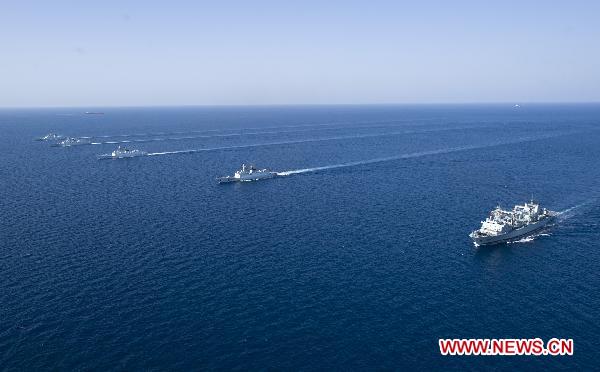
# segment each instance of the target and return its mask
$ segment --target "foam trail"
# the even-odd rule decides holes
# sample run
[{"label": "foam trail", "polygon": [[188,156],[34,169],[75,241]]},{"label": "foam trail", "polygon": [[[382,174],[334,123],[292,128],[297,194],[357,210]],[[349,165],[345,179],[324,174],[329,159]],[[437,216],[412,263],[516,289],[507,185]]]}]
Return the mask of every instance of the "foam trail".
[{"label": "foam trail", "polygon": [[306,142],[311,142],[315,140],[303,140],[301,141],[296,141],[276,142],[257,144],[230,146],[217,147],[197,149],[193,149],[173,151],[159,152],[149,153],[145,156],[158,156],[163,155],[184,154],[214,151],[235,149],[252,148],[256,147],[271,146],[289,144],[301,143]]},{"label": "foam trail", "polygon": [[[250,135],[278,134],[300,132],[302,131],[264,131],[262,132],[257,132],[237,133],[227,134],[205,135],[194,136],[157,138],[136,139],[116,141],[115,140],[83,143],[81,145],[89,144],[90,145],[115,144],[122,143],[145,143],[152,142],[177,141],[195,139],[204,139],[230,137],[238,137]],[[432,129],[431,131],[455,129],[465,129],[461,127],[459,128],[452,128]],[[385,134],[379,134],[373,136],[381,136],[390,135],[390,132]],[[87,139],[90,137],[79,137],[78,138]],[[337,129],[343,129],[348,127],[334,128]],[[362,127],[353,127],[357,129]],[[348,137],[353,138],[353,135]]]},{"label": "foam trail", "polygon": [[533,234],[522,238],[517,240],[508,241],[507,243],[510,244],[528,243],[532,242],[539,237],[542,237],[551,236],[551,234],[547,232],[543,232],[547,230],[543,230],[541,231]]},{"label": "foam trail", "polygon": [[574,206],[558,212],[558,215],[567,215],[576,210],[592,202],[590,200],[579,204],[578,204]]},{"label": "foam trail", "polygon": [[565,135],[564,133],[560,134],[556,134],[533,137],[525,137],[517,140],[509,141],[504,141],[482,145],[473,145],[453,147],[450,148],[410,153],[394,156],[378,158],[332,165],[278,172],[278,176],[287,176],[297,174],[314,172],[318,171],[356,166],[405,159],[414,158],[432,155],[450,153],[454,152],[485,148],[533,141]]},{"label": "foam trail", "polygon": [[415,131],[407,131],[387,133],[377,134],[353,135],[310,139],[297,140],[293,141],[283,141],[254,144],[229,146],[218,147],[175,151],[149,153],[146,155],[151,156],[166,155],[201,152],[234,149],[252,148],[257,147],[271,146],[317,142],[333,141],[337,140],[382,137],[397,135],[416,133],[432,132],[435,131],[450,130],[465,129],[465,127],[458,128],[446,128],[437,130]]},{"label": "foam trail", "polygon": [[[290,133],[316,130],[310,128],[331,127],[326,129],[364,128],[375,127],[371,125],[359,126],[349,124],[376,124],[404,122],[407,120],[383,120],[381,121],[371,121],[351,122],[353,121],[316,124],[294,125],[282,126],[260,127],[245,128],[239,129],[220,129],[193,131],[154,132],[125,134],[86,136],[78,136],[77,138],[85,139],[104,138],[140,137],[153,136],[183,135],[197,133],[214,133],[239,130],[240,131],[253,130],[259,132],[251,132],[229,133],[210,135],[206,138],[214,137],[231,136],[237,136],[263,134]],[[287,128],[307,128],[287,131],[263,131],[261,130],[283,129]],[[336,125],[344,125],[344,126],[333,127]]]},{"label": "foam trail", "polygon": [[532,242],[539,237],[545,237],[553,235],[547,231],[549,226],[545,226],[542,230],[535,232],[532,234],[521,238],[517,240],[513,240],[506,242],[509,244],[529,243]]},{"label": "foam trail", "polygon": [[532,235],[521,239],[507,242],[507,243],[511,244],[520,243],[528,243],[534,241],[534,240],[536,236],[534,236]]},{"label": "foam trail", "polygon": [[[188,131],[159,132],[138,133],[126,134],[103,135],[89,136],[79,136],[78,138],[86,139],[103,138],[137,137],[154,136],[182,135],[198,133],[214,133],[241,130],[239,131],[250,130],[275,129],[293,128],[329,126],[337,125],[342,123],[330,123],[326,124],[303,125],[295,126],[262,127],[237,129],[218,129],[210,130]],[[256,133],[232,133],[228,134],[222,134],[222,136],[233,135],[255,134]],[[339,127],[340,128],[346,128],[349,126]],[[295,132],[293,131],[282,131],[285,132]],[[265,132],[257,132],[256,134],[263,133]],[[311,128],[306,130],[312,130]],[[218,136],[217,134],[212,136]]]},{"label": "foam trail", "polygon": [[164,155],[183,154],[192,153],[204,151],[208,151],[211,149],[191,149],[189,150],[169,151],[165,152],[161,152],[147,153],[146,156],[157,156]]},{"label": "foam trail", "polygon": [[593,197],[584,202],[581,203],[574,206],[558,212],[557,215],[560,220],[565,220],[570,218],[577,214],[582,212],[582,209],[585,209],[585,207],[589,207],[594,204],[598,201],[598,197]]},{"label": "foam trail", "polygon": [[[134,139],[117,141],[113,140],[109,141],[89,142],[78,144],[79,145],[100,145],[109,144],[132,143],[145,143],[154,142],[177,141],[195,139],[204,139],[230,137],[238,137],[250,135],[278,134],[303,132],[307,130],[294,130],[292,131],[271,131],[251,132],[193,136],[177,137]],[[303,142],[314,141],[322,141],[341,139],[363,138],[376,137],[382,137],[394,135],[421,133],[448,131],[454,130],[475,129],[483,129],[491,127],[490,125],[474,125],[469,126],[453,127],[422,129],[418,129],[399,131],[388,133],[382,133],[359,135],[352,135],[310,140],[302,140]],[[390,125],[382,125],[380,126],[361,126],[343,127],[327,128],[330,129],[343,129],[350,128],[354,129],[369,128],[386,128]],[[77,137],[83,139],[88,139],[92,137]]]}]

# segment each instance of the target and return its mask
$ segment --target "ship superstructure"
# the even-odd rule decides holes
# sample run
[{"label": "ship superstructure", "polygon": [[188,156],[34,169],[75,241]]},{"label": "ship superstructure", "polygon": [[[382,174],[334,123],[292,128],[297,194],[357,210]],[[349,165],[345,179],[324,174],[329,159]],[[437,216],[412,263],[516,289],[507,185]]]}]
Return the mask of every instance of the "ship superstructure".
[{"label": "ship superstructure", "polygon": [[143,156],[147,155],[147,152],[135,149],[129,149],[125,147],[118,146],[118,148],[109,154],[99,155],[99,159],[112,159],[131,158],[136,157]]},{"label": "ship superstructure", "polygon": [[58,134],[54,133],[50,133],[42,137],[36,138],[37,141],[59,141],[65,139],[65,136]]},{"label": "ship superstructure", "polygon": [[241,169],[235,172],[233,176],[220,177],[216,180],[220,183],[239,182],[247,182],[273,178],[278,174],[267,169],[258,169],[252,165],[242,164]]},{"label": "ship superstructure", "polygon": [[63,140],[52,145],[52,146],[65,147],[69,147],[73,146],[90,144],[90,143],[89,139],[85,138],[84,138],[67,137],[67,138]]},{"label": "ship superstructure", "polygon": [[540,207],[540,205],[533,200],[523,205],[517,205],[511,210],[504,210],[498,207],[491,211],[489,216],[483,221],[480,229],[473,232],[470,235],[475,244],[480,245],[493,244],[505,242],[518,238],[540,229],[553,220],[557,213]]}]

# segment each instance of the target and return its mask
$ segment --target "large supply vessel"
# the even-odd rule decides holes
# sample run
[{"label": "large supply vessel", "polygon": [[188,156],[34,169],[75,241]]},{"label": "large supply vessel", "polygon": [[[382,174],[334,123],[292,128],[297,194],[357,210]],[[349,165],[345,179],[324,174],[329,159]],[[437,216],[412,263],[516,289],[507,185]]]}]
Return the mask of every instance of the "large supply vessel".
[{"label": "large supply vessel", "polygon": [[485,221],[482,221],[481,228],[471,233],[470,236],[476,245],[496,244],[510,241],[524,236],[542,228],[554,220],[557,213],[540,207],[539,203],[532,201],[523,205],[517,205],[511,210],[504,210],[498,207],[492,211]]}]

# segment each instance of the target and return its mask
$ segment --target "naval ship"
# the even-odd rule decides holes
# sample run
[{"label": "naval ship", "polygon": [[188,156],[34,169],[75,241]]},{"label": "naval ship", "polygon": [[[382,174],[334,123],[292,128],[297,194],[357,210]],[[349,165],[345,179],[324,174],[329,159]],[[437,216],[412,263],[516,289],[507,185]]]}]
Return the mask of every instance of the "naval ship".
[{"label": "naval ship", "polygon": [[50,133],[42,137],[36,138],[37,141],[57,141],[65,139],[65,136],[53,133]]},{"label": "naval ship", "polygon": [[83,145],[88,144],[91,142],[89,140],[85,138],[81,138],[67,137],[67,138],[61,141],[54,144],[52,144],[52,146],[57,147],[69,147],[79,145]]},{"label": "naval ship", "polygon": [[273,172],[267,169],[258,169],[251,165],[247,166],[243,163],[240,170],[236,171],[233,176],[218,177],[217,180],[219,183],[240,182],[259,181],[257,180],[268,179],[273,178],[277,176],[277,172]]},{"label": "naval ship", "polygon": [[496,207],[482,224],[480,229],[472,232],[470,236],[473,241],[476,245],[483,245],[503,243],[519,238],[544,227],[555,219],[557,213],[540,207],[538,203],[532,200],[524,205],[517,205],[510,211]]},{"label": "naval ship", "polygon": [[100,159],[113,159],[130,158],[134,157],[145,156],[147,152],[135,149],[131,150],[125,147],[117,146],[119,147],[115,150],[111,152],[113,153],[100,155],[97,157]]}]

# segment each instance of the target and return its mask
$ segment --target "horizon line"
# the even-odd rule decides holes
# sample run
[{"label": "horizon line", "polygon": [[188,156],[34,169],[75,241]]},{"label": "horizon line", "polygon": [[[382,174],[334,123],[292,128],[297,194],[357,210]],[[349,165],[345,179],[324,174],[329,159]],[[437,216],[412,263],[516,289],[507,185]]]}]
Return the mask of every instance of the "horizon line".
[{"label": "horizon line", "polygon": [[131,105],[50,105],[28,106],[0,106],[1,110],[20,109],[61,109],[65,108],[70,109],[97,108],[190,108],[198,107],[209,108],[242,107],[285,107],[294,106],[298,107],[305,106],[403,106],[462,106],[469,105],[473,106],[480,105],[509,105],[513,106],[518,105],[521,107],[524,105],[581,105],[600,104],[600,100],[596,101],[525,101],[521,102],[515,101],[495,101],[473,102],[408,102],[370,103],[275,103],[253,104],[181,104]]}]

